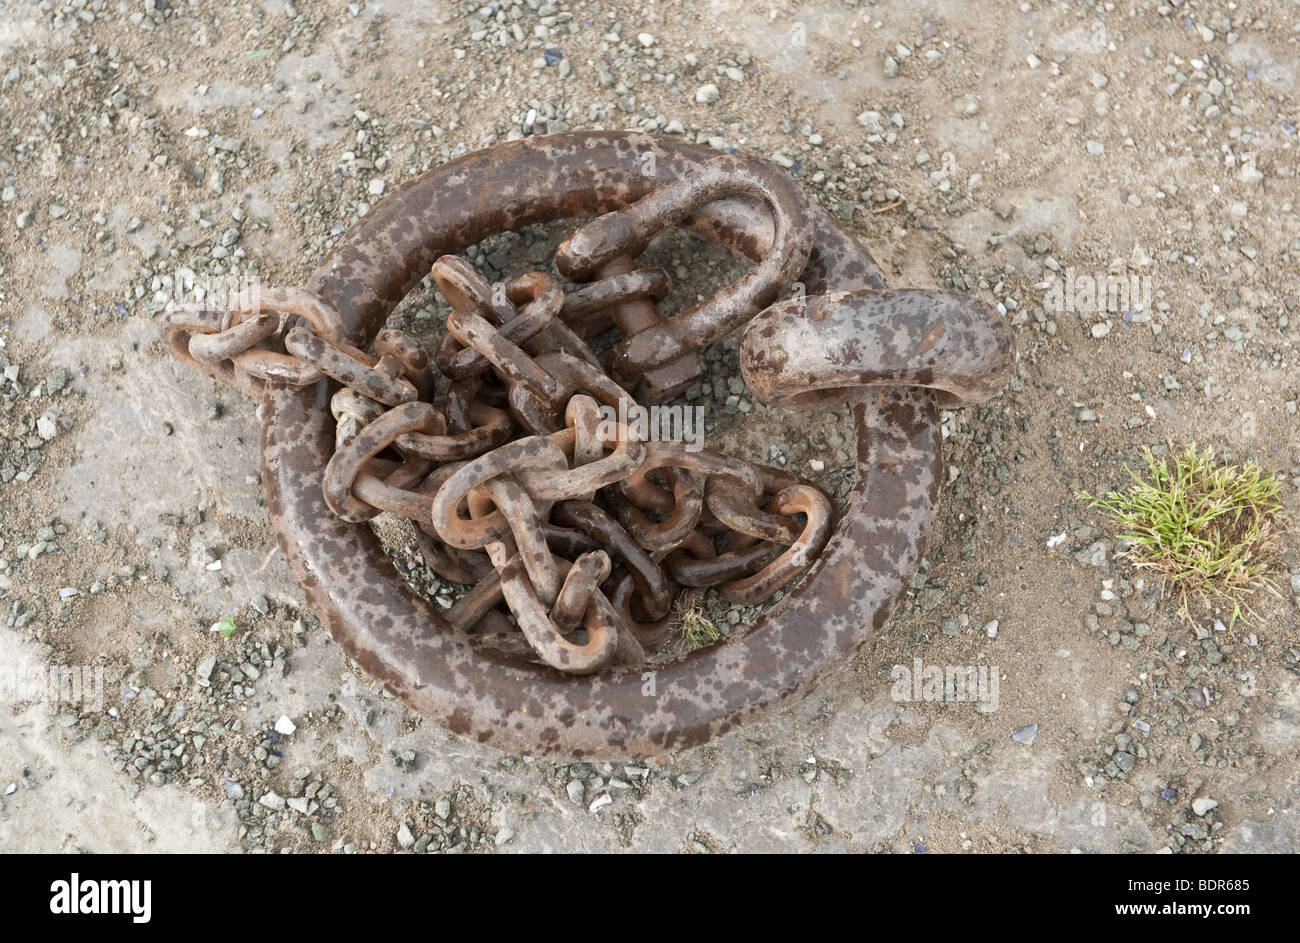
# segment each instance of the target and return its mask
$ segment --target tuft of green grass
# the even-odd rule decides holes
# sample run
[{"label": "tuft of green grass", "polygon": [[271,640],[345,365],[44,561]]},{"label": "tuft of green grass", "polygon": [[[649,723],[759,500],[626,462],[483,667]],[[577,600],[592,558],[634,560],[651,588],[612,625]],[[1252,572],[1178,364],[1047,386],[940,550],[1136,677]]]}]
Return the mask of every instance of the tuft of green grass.
[{"label": "tuft of green grass", "polygon": [[1219,604],[1231,605],[1231,623],[1249,609],[1245,598],[1261,589],[1277,592],[1268,574],[1278,559],[1282,526],[1279,516],[1282,506],[1279,481],[1250,460],[1240,466],[1219,464],[1212,449],[1198,450],[1193,443],[1177,454],[1171,445],[1165,458],[1144,449],[1145,473],[1126,468],[1134,484],[1127,490],[1098,497],[1082,492],[1076,496],[1103,511],[1121,530],[1129,549],[1121,553],[1139,567],[1155,571],[1169,588],[1177,591],[1181,616],[1189,619],[1188,602],[1193,597],[1217,610]]},{"label": "tuft of green grass", "polygon": [[676,610],[677,629],[684,650],[690,652],[710,645],[722,639],[722,633],[705,612],[697,597],[685,602],[690,593],[680,598]]}]

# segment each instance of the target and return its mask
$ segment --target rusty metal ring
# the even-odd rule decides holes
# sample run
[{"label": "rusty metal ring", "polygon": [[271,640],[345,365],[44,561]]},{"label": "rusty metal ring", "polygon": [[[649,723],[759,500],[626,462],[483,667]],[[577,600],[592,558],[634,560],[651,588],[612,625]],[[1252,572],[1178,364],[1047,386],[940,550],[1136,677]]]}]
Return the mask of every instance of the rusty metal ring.
[{"label": "rusty metal ring", "polygon": [[[436,608],[405,585],[372,529],[334,518],[321,493],[323,463],[333,450],[333,421],[315,390],[271,386],[264,391],[262,445],[267,498],[282,548],[314,611],[359,665],[414,708],[469,739],[528,753],[616,757],[655,754],[696,745],[804,695],[878,630],[915,571],[933,514],[941,468],[935,395],[925,390],[890,388],[851,393],[859,473],[840,524],[802,583],[751,625],[738,629],[725,641],[655,667],[651,686],[640,668],[616,668],[597,677],[579,678],[466,645]],[[362,347],[437,259],[499,232],[560,218],[595,215],[619,208],[709,162],[715,152],[671,138],[629,133],[591,132],[529,138],[465,156],[403,185],[351,230],[321,263],[308,284],[344,318],[352,345]],[[885,287],[879,268],[821,208],[810,209],[811,256],[800,278],[809,293]],[[765,255],[772,240],[772,215],[755,200],[740,195],[702,206],[682,223],[754,259]]]}]

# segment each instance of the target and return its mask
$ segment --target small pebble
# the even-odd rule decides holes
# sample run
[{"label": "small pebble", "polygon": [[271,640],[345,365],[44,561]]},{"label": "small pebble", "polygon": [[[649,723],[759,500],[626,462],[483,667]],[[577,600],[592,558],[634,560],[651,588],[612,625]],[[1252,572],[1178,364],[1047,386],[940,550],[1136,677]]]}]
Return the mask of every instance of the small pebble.
[{"label": "small pebble", "polygon": [[1033,723],[1017,729],[1012,732],[1011,736],[1014,741],[1030,747],[1034,742],[1038,733],[1038,727],[1037,723]]},{"label": "small pebble", "polygon": [[719,94],[719,89],[714,83],[708,83],[698,88],[695,94],[695,98],[696,102],[706,104],[717,101]]}]

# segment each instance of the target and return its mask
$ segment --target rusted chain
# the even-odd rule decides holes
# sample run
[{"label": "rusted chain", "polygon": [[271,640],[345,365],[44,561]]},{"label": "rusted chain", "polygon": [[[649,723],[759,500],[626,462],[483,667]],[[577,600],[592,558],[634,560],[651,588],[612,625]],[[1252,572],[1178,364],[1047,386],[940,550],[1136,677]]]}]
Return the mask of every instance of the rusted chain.
[{"label": "rusted chain", "polygon": [[[619,490],[611,490],[607,498],[620,522],[646,550],[667,552],[681,545],[698,523],[703,506],[703,492],[685,469],[671,466],[662,469],[671,483],[671,492],[665,491],[651,483],[648,476],[650,471],[643,466],[622,482]],[[663,520],[653,521],[646,512],[657,513]]]},{"label": "rusted chain", "polygon": [[[280,327],[277,315],[295,316],[307,320],[320,337],[335,343],[344,343],[345,332],[342,320],[337,312],[313,293],[302,289],[266,288],[239,293],[232,309],[220,312],[184,307],[168,315],[164,322],[163,339],[178,358],[219,381],[251,394],[258,392],[257,381],[271,381],[296,386],[312,385],[321,379],[321,372],[317,367],[288,353],[272,348],[269,343]],[[241,325],[248,320],[255,320],[259,326],[252,330]],[[201,335],[218,335],[200,341]],[[269,323],[274,323],[275,331],[268,330]]]},{"label": "rusted chain", "polygon": [[[453,384],[440,404],[433,402],[437,384],[424,348],[410,335],[386,327],[376,338],[374,357],[340,339],[337,314],[307,294],[273,290],[272,299],[306,319],[285,333],[282,352],[265,346],[280,325],[271,314],[252,304],[218,317],[177,315],[167,324],[175,347],[206,366],[230,364],[222,379],[252,377],[296,383],[325,376],[343,385],[329,399],[337,425],[335,452],[326,466],[321,490],[329,510],[343,520],[362,523],[385,511],[413,519],[421,527],[420,549],[427,562],[443,577],[476,586],[450,617],[453,626],[509,650],[508,625],[492,615],[503,601],[535,657],[562,671],[587,674],[611,663],[636,664],[666,641],[669,615],[679,590],[662,561],[666,556],[693,586],[717,585],[726,598],[757,601],[803,569],[823,546],[831,517],[829,500],[787,475],[714,453],[693,453],[679,442],[642,443],[631,427],[603,419],[602,405],[623,416],[641,407],[631,395],[605,373],[578,333],[558,318],[566,301],[558,285],[543,273],[529,273],[494,287],[463,258],[446,255],[432,266],[433,281],[453,309],[433,360]],[[635,272],[628,255],[599,264],[599,279],[571,309],[587,320],[603,311],[628,339],[665,326],[653,308],[664,281]],[[511,413],[530,435],[510,441],[511,418],[476,396],[492,374],[505,385]],[[653,385],[698,367],[693,350],[650,375]],[[699,526],[706,506],[710,528],[729,530],[734,547],[720,556]],[[628,251],[639,252],[646,232],[663,222],[661,206],[646,213]],[[552,540],[571,552],[577,534],[599,547],[569,558],[555,553]],[[715,168],[686,197],[718,191]],[[277,369],[262,373],[242,365],[250,351]],[[581,645],[566,638],[576,630],[590,635]],[[672,486],[668,491],[651,482],[652,471]],[[799,526],[788,513],[803,513],[808,523]],[[598,497],[617,513],[617,518],[595,503]],[[581,232],[565,246],[582,245]]]}]

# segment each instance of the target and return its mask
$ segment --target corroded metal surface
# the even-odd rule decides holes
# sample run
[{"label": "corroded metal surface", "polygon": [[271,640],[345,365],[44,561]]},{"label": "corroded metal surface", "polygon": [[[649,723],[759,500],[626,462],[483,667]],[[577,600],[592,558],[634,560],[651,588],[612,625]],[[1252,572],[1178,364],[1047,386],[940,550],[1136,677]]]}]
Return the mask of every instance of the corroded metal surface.
[{"label": "corroded metal surface", "polygon": [[1001,389],[1012,372],[1014,340],[1009,326],[974,297],[956,292],[910,289],[846,291],[775,304],[751,321],[743,336],[740,361],[744,378],[757,397],[768,402],[812,402],[848,388],[890,385],[925,387],[936,390],[940,407],[954,407],[984,401]]},{"label": "corroded metal surface", "polygon": [[[263,392],[263,461],[269,501],[280,542],[314,609],[360,665],[418,710],[469,738],[531,753],[622,756],[662,752],[702,742],[806,691],[878,628],[915,569],[934,509],[941,460],[933,386],[949,394],[997,388],[1011,349],[985,371],[959,354],[937,362],[918,346],[955,346],[923,328],[924,317],[905,318],[875,345],[884,365],[839,343],[860,310],[867,337],[872,303],[852,301],[885,288],[875,263],[823,213],[803,203],[789,178],[765,163],[646,135],[593,133],[534,138],[470,155],[407,183],[349,232],[311,277],[307,293],[339,316],[315,341],[299,331],[293,347],[311,363]],[[508,319],[465,273],[443,267],[441,281],[457,289],[455,339],[520,371],[509,406],[536,425],[525,463],[488,482],[469,464],[435,475],[418,448],[397,464],[373,458],[385,444],[426,442],[433,451],[495,423],[471,388],[482,361],[466,348],[440,348],[439,362],[455,362],[461,376],[435,420],[411,399],[415,355],[396,337],[347,368],[334,352],[361,354],[399,301],[439,258],[502,231],[554,218],[601,215],[562,246],[560,269],[599,278],[575,313],[590,328],[610,322],[626,332],[615,358],[619,371],[654,396],[689,378],[694,351],[765,308],[796,276],[808,294],[860,293],[808,298],[805,311],[779,303],[747,333],[744,368],[777,400],[836,395],[853,400],[860,472],[838,528],[811,488],[747,471],[708,481],[702,495],[671,474],[667,491],[642,478],[631,480],[611,509],[641,533],[687,531],[672,511],[698,515],[701,504],[746,534],[721,556],[697,540],[684,542],[665,564],[680,581],[725,579],[735,599],[749,599],[791,577],[824,542],[826,548],[800,585],[757,621],[720,643],[669,663],[640,665],[639,646],[665,634],[662,598],[648,574],[666,572],[627,549],[601,592],[610,561],[587,538],[609,546],[619,522],[575,492],[593,486],[551,455],[560,440],[576,455],[579,427],[555,412],[583,386],[590,362],[579,349],[536,357],[548,376],[533,376],[514,351],[526,328],[561,348],[581,340],[544,279],[511,283],[510,299],[535,315],[506,338]],[[711,237],[757,262],[747,277],[678,318],[666,321],[627,307],[663,291],[655,276],[628,264],[655,229],[676,223]],[[372,530],[330,513],[329,505],[357,522],[371,506],[433,507],[435,531],[461,536],[441,550],[447,566],[480,583],[449,620],[412,592],[392,567]],[[585,671],[619,652],[620,666],[584,677],[521,661],[503,633],[465,634],[466,625],[489,614],[495,594],[505,594],[534,650],[544,647],[570,671]],[[269,373],[256,351],[266,325],[254,320],[232,341],[205,338],[231,326],[190,318],[168,340],[205,364],[230,350]],[[798,331],[798,320],[826,322],[812,347],[834,355],[826,365],[777,356],[777,336]],[[384,426],[355,399],[332,399],[329,377],[347,371],[392,406]],[[695,463],[649,442],[637,468],[689,469]],[[981,321],[962,326],[953,300],[952,336],[989,329]],[[544,497],[559,511],[529,522],[531,503]],[[564,631],[582,616],[587,642],[568,642]],[[443,493],[464,490],[469,519]],[[565,540],[572,565],[545,550]],[[637,505],[666,520],[636,519]],[[805,515],[806,526],[791,527],[790,513]],[[680,189],[690,199],[661,200]]]}]

